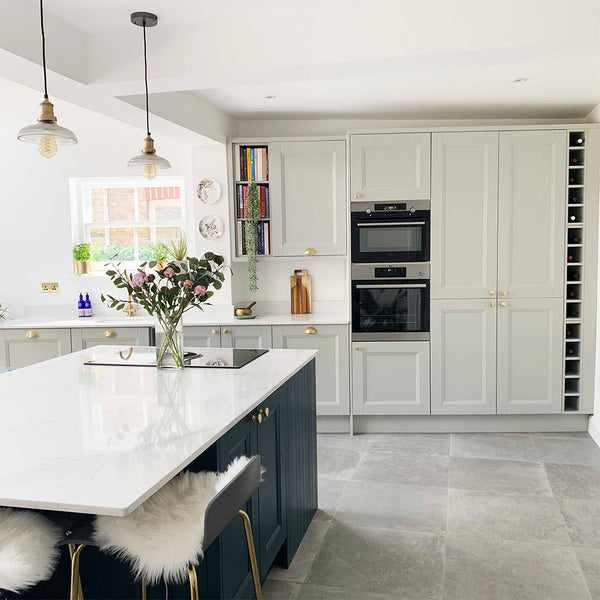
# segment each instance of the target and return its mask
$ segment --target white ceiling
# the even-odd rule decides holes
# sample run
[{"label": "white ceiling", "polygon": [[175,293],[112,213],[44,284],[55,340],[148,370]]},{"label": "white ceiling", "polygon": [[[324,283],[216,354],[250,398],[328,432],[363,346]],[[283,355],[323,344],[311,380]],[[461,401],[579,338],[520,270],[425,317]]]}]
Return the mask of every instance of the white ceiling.
[{"label": "white ceiling", "polygon": [[[140,34],[129,22],[129,13],[142,9],[157,13],[161,24],[149,34],[150,92],[190,92],[238,119],[345,118],[584,118],[600,101],[600,0],[317,0],[146,0],[142,3],[137,0],[45,0],[46,11],[86,35],[87,84],[102,86],[114,96],[121,97],[140,93]],[[516,78],[528,78],[526,83],[512,83]]]}]

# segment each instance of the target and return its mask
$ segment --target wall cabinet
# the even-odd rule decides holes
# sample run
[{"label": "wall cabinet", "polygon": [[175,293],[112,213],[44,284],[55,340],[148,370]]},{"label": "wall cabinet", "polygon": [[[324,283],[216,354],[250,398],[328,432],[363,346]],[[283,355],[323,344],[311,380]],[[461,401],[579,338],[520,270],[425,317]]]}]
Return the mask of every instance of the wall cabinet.
[{"label": "wall cabinet", "polygon": [[316,383],[317,415],[349,415],[349,334],[347,326],[327,325],[320,325],[313,327],[290,325],[290,326],[273,326],[273,347],[284,349],[317,349],[319,352],[316,358]]},{"label": "wall cabinet", "polygon": [[397,134],[368,134],[351,136],[350,191],[352,200],[377,202],[378,201],[430,199],[430,133],[399,133]]},{"label": "wall cabinet", "polygon": [[270,168],[272,254],[276,256],[298,256],[313,251],[318,255],[342,255],[346,253],[346,206],[345,141],[305,141],[273,142],[269,143]]},{"label": "wall cabinet", "polygon": [[146,327],[137,328],[131,327],[123,327],[121,328],[89,328],[71,329],[71,347],[73,352],[86,349],[98,345],[116,345],[139,346],[148,346],[150,342],[150,330]]},{"label": "wall cabinet", "polygon": [[71,352],[71,338],[69,329],[8,329],[0,331],[0,365],[18,368],[54,358]]},{"label": "wall cabinet", "polygon": [[429,342],[365,342],[353,347],[352,354],[353,371],[352,375],[353,413],[359,415],[393,415],[430,414],[430,397]]}]

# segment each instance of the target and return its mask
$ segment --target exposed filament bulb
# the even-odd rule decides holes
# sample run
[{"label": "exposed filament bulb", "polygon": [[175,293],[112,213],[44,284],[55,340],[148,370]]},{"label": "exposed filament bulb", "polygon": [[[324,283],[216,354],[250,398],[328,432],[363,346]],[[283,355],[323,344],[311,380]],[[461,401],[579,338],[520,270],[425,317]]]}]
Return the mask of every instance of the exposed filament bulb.
[{"label": "exposed filament bulb", "polygon": [[149,164],[148,164],[144,166],[143,176],[147,179],[152,179],[156,177],[157,173],[155,165]]},{"label": "exposed filament bulb", "polygon": [[45,135],[41,135],[38,149],[40,154],[47,159],[54,157],[57,153],[57,148],[56,139],[54,135],[43,134]]}]

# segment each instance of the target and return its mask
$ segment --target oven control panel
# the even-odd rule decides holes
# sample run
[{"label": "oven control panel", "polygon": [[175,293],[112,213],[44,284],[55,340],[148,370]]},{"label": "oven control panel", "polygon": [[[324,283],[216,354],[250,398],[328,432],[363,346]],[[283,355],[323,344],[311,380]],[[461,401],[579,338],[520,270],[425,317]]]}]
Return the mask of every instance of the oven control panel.
[{"label": "oven control panel", "polygon": [[352,280],[394,279],[430,279],[430,267],[429,263],[407,263],[403,264],[363,263],[352,264],[351,270]]},{"label": "oven control panel", "polygon": [[406,278],[407,274],[407,270],[406,267],[375,267],[374,272],[375,278],[396,278],[394,277]]}]

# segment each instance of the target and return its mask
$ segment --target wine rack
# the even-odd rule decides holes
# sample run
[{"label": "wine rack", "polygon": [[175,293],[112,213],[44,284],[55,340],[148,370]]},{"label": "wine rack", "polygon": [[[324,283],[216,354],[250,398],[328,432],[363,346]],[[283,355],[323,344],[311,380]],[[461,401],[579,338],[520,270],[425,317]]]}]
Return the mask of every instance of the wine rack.
[{"label": "wine rack", "polygon": [[581,355],[583,336],[582,318],[583,308],[583,279],[585,176],[585,131],[570,131],[568,137],[567,194],[566,225],[565,287],[564,328],[564,357],[563,412],[576,412],[581,410]]}]

